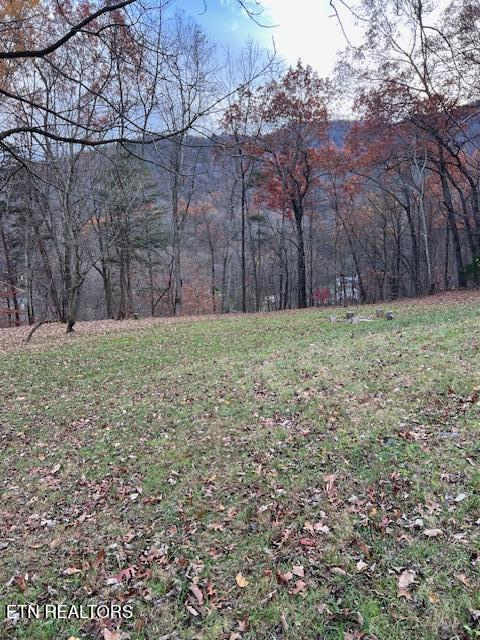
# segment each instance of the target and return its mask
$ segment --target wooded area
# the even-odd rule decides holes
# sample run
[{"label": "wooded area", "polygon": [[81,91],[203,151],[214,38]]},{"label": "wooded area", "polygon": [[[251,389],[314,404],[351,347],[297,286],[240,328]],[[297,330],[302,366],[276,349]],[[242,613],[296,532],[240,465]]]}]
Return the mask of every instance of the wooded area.
[{"label": "wooded area", "polygon": [[[480,101],[480,6],[467,0],[454,0],[442,16],[422,0],[366,1],[353,8],[366,37],[360,47],[346,46],[333,79],[323,79],[301,62],[289,69],[250,43],[239,58],[219,64],[213,45],[192,20],[169,12],[167,3],[118,2],[0,1],[1,184],[0,209],[0,325],[9,326],[58,319],[71,331],[77,319],[127,318],[136,316],[244,312],[351,302],[372,302],[478,285],[480,278]],[[352,117],[346,121],[335,114],[352,98]]]}]

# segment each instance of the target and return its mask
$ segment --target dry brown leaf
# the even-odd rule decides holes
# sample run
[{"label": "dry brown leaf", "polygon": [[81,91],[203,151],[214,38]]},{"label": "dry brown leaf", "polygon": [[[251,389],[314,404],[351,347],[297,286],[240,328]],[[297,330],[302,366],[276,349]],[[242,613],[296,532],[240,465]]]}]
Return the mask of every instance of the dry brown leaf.
[{"label": "dry brown leaf", "polygon": [[305,576],[304,567],[301,565],[294,565],[292,568],[292,573],[296,576],[302,578]]},{"label": "dry brown leaf", "polygon": [[361,640],[365,635],[364,633],[358,630],[353,630],[355,631],[348,631],[344,632],[344,640]]},{"label": "dry brown leaf", "polygon": [[22,575],[14,577],[14,581],[15,583],[21,592],[24,592],[27,588],[27,583],[25,577]]},{"label": "dry brown leaf", "polygon": [[370,549],[366,543],[362,540],[360,539],[356,541],[356,543],[358,547],[364,554],[368,559],[370,556]]},{"label": "dry brown leaf", "polygon": [[295,595],[304,590],[306,586],[306,584],[304,581],[300,580],[298,580],[295,584],[294,588],[292,589],[291,593]]},{"label": "dry brown leaf", "polygon": [[193,582],[190,586],[190,590],[195,597],[199,605],[202,605],[204,601],[204,596],[202,591],[198,585],[194,583]]},{"label": "dry brown leaf", "polygon": [[455,578],[466,587],[470,587],[471,585],[469,578],[463,573],[455,575]]},{"label": "dry brown leaf", "polygon": [[196,617],[200,615],[199,613],[193,606],[186,604],[185,606],[187,610],[192,615]]},{"label": "dry brown leaf", "polygon": [[235,580],[237,584],[240,588],[245,588],[249,584],[245,577],[241,574],[243,573],[238,573],[235,578]]},{"label": "dry brown leaf", "polygon": [[428,537],[436,537],[442,535],[443,535],[443,531],[440,529],[425,529],[423,532],[424,535]]},{"label": "dry brown leaf", "polygon": [[327,604],[323,603],[322,602],[319,606],[318,604],[317,610],[320,614],[324,614],[331,615],[331,612]]},{"label": "dry brown leaf", "polygon": [[284,584],[289,582],[289,581],[293,579],[293,574],[292,572],[288,572],[282,573],[280,571],[276,571],[276,576],[279,582]]},{"label": "dry brown leaf", "polygon": [[337,476],[336,474],[329,474],[324,476],[325,490],[327,494],[332,492]]},{"label": "dry brown leaf", "polygon": [[313,539],[304,537],[299,541],[302,546],[311,547],[312,547],[316,546],[316,542]]},{"label": "dry brown leaf", "polygon": [[49,547],[52,549],[56,548],[58,546],[62,543],[62,539],[60,538],[55,538],[49,543]]},{"label": "dry brown leaf", "polygon": [[408,592],[408,587],[414,582],[415,578],[415,572],[408,570],[404,570],[398,579],[398,593],[397,597],[403,597],[407,599],[411,599],[411,595],[409,591]]},{"label": "dry brown leaf", "polygon": [[414,540],[415,539],[411,536],[407,534],[402,534],[398,539],[399,542],[405,542],[409,544],[413,542]]},{"label": "dry brown leaf", "polygon": [[248,617],[247,617],[238,622],[238,628],[240,632],[246,632],[248,629],[249,624]]},{"label": "dry brown leaf", "polygon": [[121,633],[117,631],[111,631],[106,628],[103,631],[103,639],[106,640],[120,640],[121,636]]},{"label": "dry brown leaf", "polygon": [[73,567],[69,567],[63,571],[63,574],[69,576],[81,573],[81,569],[80,569]]},{"label": "dry brown leaf", "polygon": [[206,586],[206,590],[207,594],[211,597],[215,595],[216,594],[216,590],[214,585],[212,581],[208,580],[207,581]]},{"label": "dry brown leaf", "polygon": [[313,523],[307,522],[306,522],[303,527],[303,531],[304,530],[313,535],[315,532],[314,525],[311,524]]},{"label": "dry brown leaf", "polygon": [[321,522],[319,522],[314,525],[314,532],[317,533],[328,534],[330,531],[329,527]]},{"label": "dry brown leaf", "polygon": [[105,562],[106,556],[106,552],[104,548],[101,548],[98,553],[95,561],[94,566],[98,567]]}]

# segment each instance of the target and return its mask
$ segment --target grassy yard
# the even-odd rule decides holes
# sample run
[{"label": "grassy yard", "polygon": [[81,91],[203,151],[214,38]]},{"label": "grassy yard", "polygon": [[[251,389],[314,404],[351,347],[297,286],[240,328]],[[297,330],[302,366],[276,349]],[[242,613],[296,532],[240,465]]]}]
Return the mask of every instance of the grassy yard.
[{"label": "grassy yard", "polygon": [[131,620],[19,620],[16,625],[0,621],[0,637],[36,640],[80,638],[114,640],[246,640],[463,639],[480,637],[480,400],[480,298],[443,297],[393,306],[396,318],[354,324],[329,321],[330,310],[186,321],[130,330],[42,341],[42,327],[29,346],[11,345],[0,357],[0,437],[3,496],[0,507],[0,594],[2,619],[6,603],[134,603]]}]

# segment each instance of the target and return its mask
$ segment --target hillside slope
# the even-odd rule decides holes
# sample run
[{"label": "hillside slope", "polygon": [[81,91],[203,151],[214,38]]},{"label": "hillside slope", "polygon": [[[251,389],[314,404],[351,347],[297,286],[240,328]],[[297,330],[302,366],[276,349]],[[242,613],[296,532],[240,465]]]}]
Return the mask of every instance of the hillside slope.
[{"label": "hillside slope", "polygon": [[[377,319],[357,324],[329,321],[330,310],[174,321],[111,332],[101,323],[80,323],[76,336],[64,338],[55,326],[42,328],[29,347],[16,343],[0,361],[2,501],[0,511],[1,598],[4,603],[65,603],[133,602],[133,619],[120,621],[20,621],[2,626],[0,637],[35,640],[81,638],[212,640],[408,639],[473,638],[478,628],[480,513],[479,434],[480,402],[478,295],[457,294],[395,305],[395,321]],[[362,307],[363,315],[372,316],[374,310]]]}]

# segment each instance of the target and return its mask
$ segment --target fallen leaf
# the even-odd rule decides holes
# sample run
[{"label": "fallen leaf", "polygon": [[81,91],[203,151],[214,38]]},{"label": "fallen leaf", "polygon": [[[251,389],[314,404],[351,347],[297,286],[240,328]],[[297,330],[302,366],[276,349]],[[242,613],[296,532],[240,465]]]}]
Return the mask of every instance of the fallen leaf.
[{"label": "fallen leaf", "polygon": [[303,527],[303,529],[309,533],[314,534],[315,532],[314,526],[309,522],[306,522]]},{"label": "fallen leaf", "polygon": [[306,584],[304,581],[300,580],[298,580],[295,584],[294,588],[292,589],[291,593],[295,595],[305,589],[306,585]]},{"label": "fallen leaf", "polygon": [[249,624],[248,617],[247,617],[238,622],[238,628],[240,632],[246,632],[248,628]]},{"label": "fallen leaf", "polygon": [[190,590],[197,600],[199,605],[202,605],[204,601],[204,596],[202,591],[198,585],[194,583],[192,583],[190,587]]},{"label": "fallen leaf", "polygon": [[330,531],[329,527],[320,522],[314,525],[314,529],[315,533],[317,533],[328,534]]},{"label": "fallen leaf", "polygon": [[325,490],[327,494],[331,493],[334,487],[335,482],[337,478],[337,474],[329,474],[324,476]]},{"label": "fallen leaf", "polygon": [[305,576],[304,567],[301,565],[296,565],[292,567],[292,573],[296,576],[302,578]]},{"label": "fallen leaf", "polygon": [[439,529],[425,529],[422,533],[428,537],[436,537],[442,535],[443,535],[443,531]]},{"label": "fallen leaf", "polygon": [[16,576],[14,580],[15,583],[18,587],[21,592],[24,592],[27,588],[27,583],[25,577],[21,575],[22,576]]},{"label": "fallen leaf", "polygon": [[323,603],[320,603],[322,604],[318,605],[317,610],[320,614],[324,614],[331,615],[331,612],[327,604]]},{"label": "fallen leaf", "polygon": [[284,584],[289,582],[289,581],[293,579],[293,574],[292,572],[288,572],[282,573],[280,571],[276,571],[276,576],[279,582]]},{"label": "fallen leaf", "polygon": [[216,590],[212,581],[208,580],[206,584],[206,591],[207,593],[210,597],[215,595],[216,591]]},{"label": "fallen leaf", "polygon": [[480,610],[469,609],[469,612],[474,622],[476,623],[480,621]]},{"label": "fallen leaf", "polygon": [[356,543],[359,548],[364,554],[368,559],[370,556],[370,549],[367,545],[363,540],[360,539],[356,541]]},{"label": "fallen leaf", "polygon": [[415,539],[411,536],[407,534],[402,534],[398,539],[399,542],[406,542],[409,544],[413,542],[414,540]]},{"label": "fallen leaf", "polygon": [[361,572],[368,568],[368,564],[366,563],[362,560],[359,560],[356,565],[357,571]]},{"label": "fallen leaf", "polygon": [[63,571],[63,574],[69,576],[81,573],[81,569],[80,569],[73,567],[69,567]]},{"label": "fallen leaf", "polygon": [[50,473],[51,475],[55,475],[60,469],[62,464],[58,463],[51,469]]},{"label": "fallen leaf", "polygon": [[305,538],[301,538],[300,541],[299,541],[302,546],[312,547],[316,546],[316,542],[313,539],[304,537]]},{"label": "fallen leaf", "polygon": [[456,503],[463,501],[467,496],[467,494],[463,493],[461,493],[454,499]]},{"label": "fallen leaf", "polygon": [[409,591],[408,592],[408,587],[414,582],[415,578],[415,572],[409,570],[405,570],[399,577],[398,582],[398,593],[397,597],[403,597],[407,599],[411,599],[411,595]]},{"label": "fallen leaf", "polygon": [[102,564],[104,563],[106,557],[106,553],[104,548],[101,548],[98,553],[95,561],[94,566],[98,567]]},{"label": "fallen leaf", "polygon": [[338,575],[344,576],[347,575],[346,571],[339,567],[334,567],[330,569],[331,573]]},{"label": "fallen leaf", "polygon": [[134,566],[131,566],[124,569],[117,573],[114,577],[107,579],[107,585],[113,585],[121,583],[123,580],[127,581],[136,575],[136,570]]},{"label": "fallen leaf", "polygon": [[455,575],[455,578],[466,587],[470,587],[471,585],[469,578],[463,573]]},{"label": "fallen leaf", "polygon": [[120,640],[121,636],[121,633],[117,631],[111,631],[106,628],[103,631],[103,639],[106,640]]},{"label": "fallen leaf", "polygon": [[194,607],[187,604],[186,603],[186,608],[189,612],[190,613],[195,617],[200,615],[199,613]]},{"label": "fallen leaf", "polygon": [[235,579],[237,584],[240,588],[244,588],[249,584],[245,577],[241,574],[243,573],[238,573]]}]

